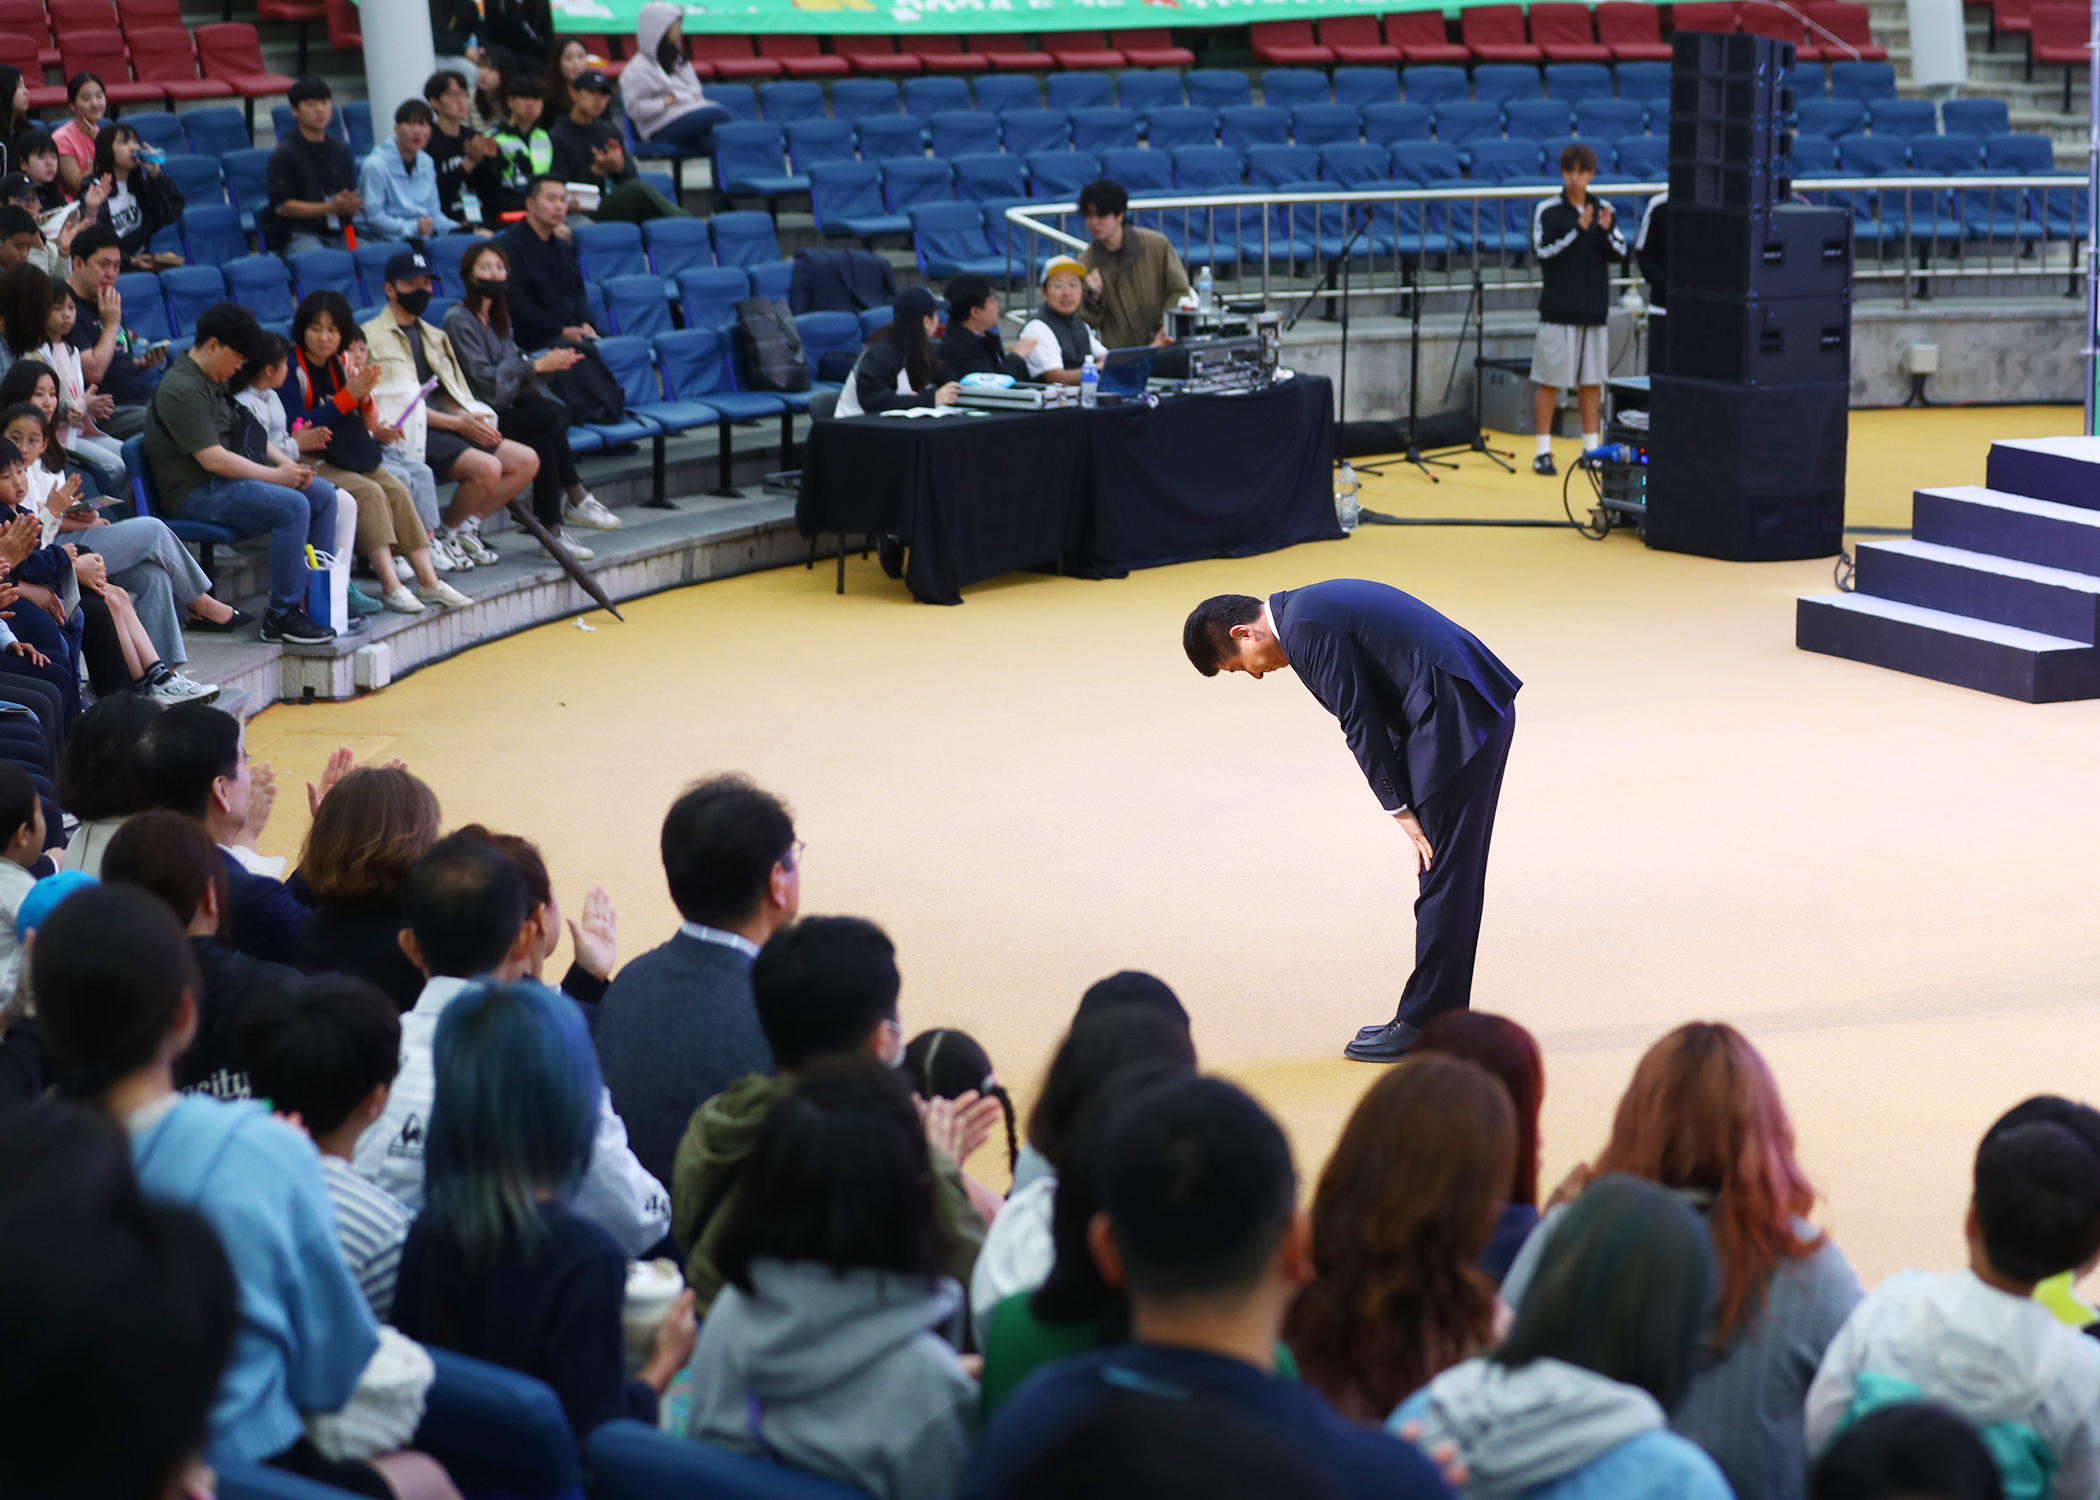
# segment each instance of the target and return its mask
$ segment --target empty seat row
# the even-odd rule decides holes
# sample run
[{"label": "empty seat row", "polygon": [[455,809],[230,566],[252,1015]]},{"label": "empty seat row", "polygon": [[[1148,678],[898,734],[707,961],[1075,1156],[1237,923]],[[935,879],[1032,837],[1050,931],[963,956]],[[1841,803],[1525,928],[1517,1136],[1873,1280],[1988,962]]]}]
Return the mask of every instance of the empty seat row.
[{"label": "empty seat row", "polygon": [[1045,33],[1038,49],[1024,32],[969,35],[844,33],[831,35],[832,50],[826,54],[815,35],[690,34],[687,38],[688,53],[701,77],[730,79],[842,77],[848,75],[900,76],[924,73],[1047,72],[1056,69],[1192,67],[1194,54],[1174,43],[1165,28],[1132,28],[1114,32],[1072,31]]},{"label": "empty seat row", "polygon": [[1979,136],[2002,133],[2009,129],[2009,108],[2004,100],[1975,98],[1948,100],[1937,106],[1931,100],[1886,98],[1868,101],[1846,98],[1800,100],[1797,105],[1796,134],[1833,138],[1870,130],[1874,134],[1909,138],[1938,133],[1943,127],[1949,132]]}]

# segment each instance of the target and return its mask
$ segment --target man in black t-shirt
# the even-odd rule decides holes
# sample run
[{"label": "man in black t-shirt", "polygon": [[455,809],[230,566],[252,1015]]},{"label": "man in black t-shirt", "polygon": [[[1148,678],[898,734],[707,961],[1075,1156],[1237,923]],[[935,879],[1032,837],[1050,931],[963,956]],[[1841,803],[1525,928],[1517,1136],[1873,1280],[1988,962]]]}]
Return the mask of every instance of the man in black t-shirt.
[{"label": "man in black t-shirt", "polygon": [[[499,149],[492,138],[467,126],[471,101],[465,81],[456,73],[441,68],[424,81],[423,94],[436,119],[425,151],[435,166],[440,205],[447,218],[472,229],[493,221],[503,180]],[[478,212],[469,213],[463,205],[462,193],[471,193]]]},{"label": "man in black t-shirt", "polygon": [[686,216],[686,212],[641,178],[627,151],[621,130],[605,118],[612,96],[612,84],[600,71],[588,70],[571,82],[572,111],[554,120],[549,128],[553,151],[553,173],[565,182],[592,183],[601,189],[601,202],[590,216],[596,220],[641,223],[664,216]]},{"label": "man in black t-shirt", "polygon": [[364,207],[349,146],[327,133],[333,116],[332,91],[324,80],[310,76],[297,79],[287,93],[297,126],[272,152],[267,172],[268,208],[262,227],[268,249],[283,254],[345,246],[344,229]]},{"label": "man in black t-shirt", "polygon": [[76,305],[76,319],[66,341],[80,352],[85,380],[115,402],[113,409],[97,417],[97,425],[110,436],[121,440],[143,433],[159,366],[166,355],[166,344],[145,347],[121,322],[121,299],[114,286],[123,266],[119,239],[111,226],[91,223],[74,238],[70,253],[71,273],[64,286]]}]

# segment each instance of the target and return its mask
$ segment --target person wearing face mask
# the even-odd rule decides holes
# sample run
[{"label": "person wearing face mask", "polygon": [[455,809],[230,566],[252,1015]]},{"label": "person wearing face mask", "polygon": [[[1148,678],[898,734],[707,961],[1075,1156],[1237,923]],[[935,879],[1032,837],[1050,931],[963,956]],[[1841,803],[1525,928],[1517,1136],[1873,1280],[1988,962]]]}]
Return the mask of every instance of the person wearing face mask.
[{"label": "person wearing face mask", "polygon": [[581,561],[595,554],[563,535],[564,515],[597,529],[615,529],[620,523],[582,484],[567,437],[568,409],[546,389],[543,378],[567,369],[585,358],[575,347],[551,347],[533,356],[523,353],[513,337],[508,297],[511,267],[498,243],[469,246],[462,258],[459,274],[466,295],[446,313],[443,326],[476,397],[496,408],[500,433],[533,448],[540,458],[533,485],[534,516]]},{"label": "person wearing face mask", "polygon": [[1043,303],[1024,326],[1013,347],[1027,362],[1028,379],[1061,384],[1079,384],[1084,360],[1090,356],[1099,364],[1108,352],[1096,331],[1079,316],[1084,296],[1085,264],[1072,256],[1062,255],[1051,258],[1042,279]]},{"label": "person wearing face mask", "polygon": [[427,150],[436,119],[428,103],[420,99],[403,100],[395,112],[394,141],[377,144],[360,168],[359,185],[364,205],[356,220],[358,231],[375,239],[404,240],[453,232],[462,226],[446,215],[440,201],[436,166]]}]

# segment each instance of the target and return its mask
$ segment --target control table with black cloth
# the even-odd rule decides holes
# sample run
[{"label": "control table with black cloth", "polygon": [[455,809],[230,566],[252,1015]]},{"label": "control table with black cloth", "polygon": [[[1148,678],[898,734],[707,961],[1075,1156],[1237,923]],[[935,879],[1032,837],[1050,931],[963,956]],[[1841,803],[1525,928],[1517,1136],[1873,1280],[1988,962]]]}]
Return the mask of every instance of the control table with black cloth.
[{"label": "control table with black cloth", "polygon": [[1100,578],[1198,558],[1255,555],[1307,541],[1338,539],[1331,478],[1332,384],[1322,377],[1297,376],[1258,392],[1166,396],[1159,404],[928,417],[874,416],[819,422],[807,440],[796,518],[802,534],[887,534],[909,543],[906,583],[919,602],[954,604],[967,586],[1017,570],[1052,567],[1069,575]]}]

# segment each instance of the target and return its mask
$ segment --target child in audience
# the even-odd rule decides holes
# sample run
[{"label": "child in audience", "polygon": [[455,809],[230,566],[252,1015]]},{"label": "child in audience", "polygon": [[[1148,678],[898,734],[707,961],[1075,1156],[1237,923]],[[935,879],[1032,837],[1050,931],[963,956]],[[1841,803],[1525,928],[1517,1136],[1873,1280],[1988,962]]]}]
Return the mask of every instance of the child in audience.
[{"label": "child in audience", "polygon": [[76,722],[61,751],[55,785],[61,807],[80,821],[66,845],[63,868],[97,875],[106,844],[127,818],[152,806],[152,798],[143,782],[136,750],[152,721],[163,709],[155,699],[124,691],[100,699]]},{"label": "child in audience", "polygon": [[390,1320],[402,1248],[414,1216],[408,1208],[353,1171],[349,1159],[358,1136],[382,1111],[399,1064],[399,1011],[386,996],[361,980],[326,975],[259,999],[244,1019],[242,1045],[252,1086],[277,1114],[296,1117],[317,1146],[343,1256],[378,1321]]},{"label": "child in audience", "polygon": [[1505,1091],[1486,1071],[1460,1059],[1422,1054],[1406,1058],[1374,1084],[1354,1109],[1321,1176],[1313,1207],[1314,1280],[1293,1303],[1285,1332],[1305,1377],[1348,1418],[1376,1423],[1434,1375],[1491,1345],[1500,1308],[1493,1283],[1477,1265],[1492,1233],[1515,1153],[1516,1124]]},{"label": "child in audience", "polygon": [[1000,1083],[988,1054],[978,1041],[955,1028],[938,1028],[920,1033],[906,1045],[903,1066],[915,1094],[924,1099],[943,1098],[954,1100],[992,1098],[998,1100],[1004,1116],[1009,1172],[1019,1160],[1014,1107],[1009,1093]]},{"label": "child in audience", "polygon": [[523,1371],[552,1386],[579,1440],[606,1421],[629,1416],[654,1424],[659,1397],[691,1353],[695,1335],[691,1294],[681,1296],[636,1380],[625,1378],[622,1322],[627,1256],[604,1230],[569,1207],[589,1158],[602,1086],[589,1038],[575,1006],[533,981],[521,980],[471,989],[446,1007],[435,1040],[436,1097],[429,1119],[424,1209],[407,1237],[395,1299],[394,1324],[412,1339]]},{"label": "child in audience", "polygon": [[1056,1258],[1053,1231],[1054,1204],[1071,1131],[1099,1087],[1119,1071],[1142,1061],[1163,1060],[1193,1071],[1197,1059],[1187,1031],[1157,1009],[1146,1006],[1122,1006],[1077,1017],[1054,1057],[1029,1121],[1028,1140],[1050,1168],[1011,1195],[991,1225],[970,1277],[970,1304],[976,1347],[985,1348],[994,1311],[1010,1297],[1033,1292],[1049,1275]]},{"label": "child in audience", "polygon": [[1464,1058],[1487,1070],[1508,1092],[1514,1111],[1517,1133],[1516,1158],[1508,1196],[1482,1259],[1482,1268],[1499,1286],[1539,1218],[1538,1174],[1539,1117],[1545,1082],[1541,1052],[1535,1039],[1524,1027],[1505,1017],[1472,1010],[1457,1010],[1441,1015],[1424,1028],[1411,1054],[1440,1053]]},{"label": "child in audience", "polygon": [[1311,1273],[1308,1221],[1296,1207],[1296,1179],[1284,1134],[1253,1100],[1223,1080],[1181,1076],[1157,1083],[1121,1101],[1106,1122],[1100,1152],[1102,1209],[1089,1234],[1104,1279],[1129,1289],[1136,1342],[1081,1355],[1044,1369],[1000,1409],[973,1455],[958,1494],[966,1500],[1009,1495],[1048,1450],[1115,1393],[1132,1389],[1217,1399],[1249,1428],[1281,1444],[1320,1490],[1338,1500],[1406,1500],[1450,1494],[1441,1474],[1417,1448],[1343,1419],[1312,1387],[1276,1378],[1274,1353],[1288,1303]]},{"label": "child in audience", "polygon": [[1722,1472],[1699,1446],[1668,1430],[1665,1422],[1688,1390],[1714,1278],[1714,1256],[1696,1214],[1650,1183],[1615,1172],[1596,1180],[1569,1211],[1537,1261],[1537,1283],[1498,1349],[1441,1373],[1394,1412],[1388,1426],[1432,1453],[1452,1444],[1467,1476],[1459,1488],[1467,1496],[1525,1496],[1529,1500],[1731,1500]]},{"label": "child in audience", "polygon": [[544,981],[544,966],[557,948],[565,925],[572,941],[573,960],[559,987],[562,993],[588,1007],[595,1007],[604,997],[617,961],[617,919],[608,891],[601,885],[593,887],[586,897],[580,921],[566,920],[552,890],[551,877],[536,845],[520,836],[496,833],[479,824],[469,824],[459,832],[480,837],[517,866],[526,883],[529,910],[528,922],[538,934],[528,972],[530,978]]},{"label": "child in audience", "polygon": [[944,1253],[935,1219],[929,1147],[907,1087],[890,1068],[864,1055],[843,1055],[808,1065],[762,1126],[715,1251],[725,1284],[712,1304],[693,1363],[694,1404],[688,1436],[741,1451],[755,1452],[892,1500],[953,1495],[976,1425],[978,1388],[939,1331],[961,1311],[962,1289],[942,1272]]},{"label": "child in audience", "polygon": [[1944,1404],[1980,1428],[1997,1461],[2007,1495],[2022,1500],[2072,1500],[2100,1493],[2100,1345],[2067,1327],[2032,1297],[2036,1283],[2074,1268],[2088,1268],[2100,1253],[2100,1113],[2066,1100],[2044,1097],[2016,1107],[1987,1131],[1975,1155],[1973,1195],[1964,1224],[1970,1265],[1953,1272],[1903,1271],[1885,1281],[1861,1302],[1829,1346],[1806,1398],[1807,1437],[1812,1451],[1821,1453],[1845,1427],[1880,1406],[1919,1399]]},{"label": "child in audience", "polygon": [[[381,465],[407,487],[420,522],[428,536],[432,568],[437,572],[468,571],[475,565],[453,540],[440,538],[441,520],[434,472],[423,459],[428,420],[420,404],[396,427],[382,422],[373,432],[381,444]],[[363,331],[353,324],[345,337],[341,357],[346,378],[354,378],[369,365],[369,346]],[[383,402],[387,411],[399,411],[414,395],[415,387],[410,376],[409,383],[389,385],[383,381],[373,389],[375,414]]]},{"label": "child in audience", "polygon": [[38,790],[27,773],[12,765],[0,763],[0,841],[0,919],[0,1002],[14,993],[23,954],[14,931],[15,912],[36,881],[29,869],[41,859],[44,845],[44,816]]},{"label": "child in audience", "polygon": [[[1625,1172],[1659,1184],[1698,1212],[1709,1229],[1719,1273],[1704,1344],[1707,1354],[1672,1416],[1673,1429],[1700,1444],[1717,1461],[1739,1500],[1792,1500],[1808,1464],[1802,1425],[1803,1402],[1818,1359],[1861,1296],[1857,1279],[1836,1245],[1806,1218],[1816,1196],[1795,1157],[1792,1126],[1766,1061],[1740,1033],[1721,1023],[1690,1023],[1666,1035],[1645,1053],[1616,1111],[1611,1138],[1594,1166],[1597,1172]],[[1558,1211],[1548,1214],[1527,1242],[1502,1285],[1503,1299],[1521,1314],[1541,1256],[1557,1227]]]},{"label": "child in audience", "polygon": [[2005,1490],[1989,1447],[1966,1420],[1940,1406],[1917,1401],[1885,1407],[1868,1414],[1846,1429],[1817,1463],[1808,1493],[1809,1500],[2003,1500]]},{"label": "child in audience", "polygon": [[398,765],[355,767],[325,788],[304,842],[292,884],[298,897],[312,908],[291,951],[291,963],[302,972],[348,974],[376,986],[401,1012],[411,1009],[423,987],[423,975],[401,950],[402,888],[413,865],[439,840],[441,812],[438,799],[428,785]]}]

